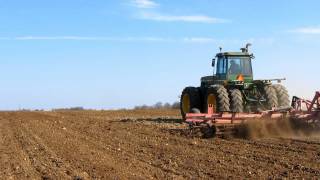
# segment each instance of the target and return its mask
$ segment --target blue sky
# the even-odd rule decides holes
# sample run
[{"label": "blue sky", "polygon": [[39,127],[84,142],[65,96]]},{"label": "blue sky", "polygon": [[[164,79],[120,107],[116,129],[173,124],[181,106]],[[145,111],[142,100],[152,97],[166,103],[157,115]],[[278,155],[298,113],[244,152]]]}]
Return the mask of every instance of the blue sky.
[{"label": "blue sky", "polygon": [[253,44],[251,51],[255,53],[254,74],[256,79],[287,77],[285,84],[291,94],[311,98],[315,90],[319,89],[319,81],[315,77],[319,75],[319,58],[317,54],[320,48],[320,2],[316,0],[271,0],[267,1],[201,0],[183,0],[179,1],[161,0],[57,0],[53,1],[33,0],[24,1],[12,0],[0,0],[0,83],[0,110],[26,108],[32,109],[41,108],[47,109],[60,107],[81,106],[88,108],[126,108],[144,104],[152,104],[159,101],[166,102],[177,101],[182,89],[189,85],[198,86],[200,77],[212,74],[210,62],[221,45],[227,52],[237,50],[249,41]]}]

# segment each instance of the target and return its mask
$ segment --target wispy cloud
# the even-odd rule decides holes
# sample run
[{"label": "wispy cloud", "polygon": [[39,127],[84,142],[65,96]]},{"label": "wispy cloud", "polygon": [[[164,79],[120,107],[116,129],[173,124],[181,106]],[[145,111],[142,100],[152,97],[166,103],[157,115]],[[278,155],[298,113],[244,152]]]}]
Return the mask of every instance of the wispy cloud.
[{"label": "wispy cloud", "polygon": [[273,44],[276,40],[272,38],[260,38],[238,39],[218,39],[211,37],[178,37],[180,38],[164,37],[151,36],[145,37],[133,37],[135,36],[127,37],[114,37],[92,36],[18,36],[16,37],[0,37],[0,41],[8,41],[6,40],[15,41],[92,41],[115,42],[122,42],[126,43],[135,42],[158,43],[183,43],[206,44],[243,44],[249,42],[257,44]]},{"label": "wispy cloud", "polygon": [[154,13],[148,13],[144,12],[140,14],[139,18],[141,19],[158,21],[173,22],[179,21],[184,22],[188,22],[207,23],[225,23],[230,22],[229,20],[218,18],[202,15],[183,15],[179,16],[173,15],[169,15]]},{"label": "wispy cloud", "polygon": [[147,9],[151,9],[159,6],[159,4],[151,0],[131,0],[131,4],[136,7],[138,8]]},{"label": "wispy cloud", "polygon": [[203,37],[186,37],[182,39],[184,41],[182,42],[193,43],[212,43],[217,42],[219,41],[213,38]]},{"label": "wispy cloud", "polygon": [[251,38],[243,39],[218,39],[210,37],[186,37],[182,39],[182,42],[189,43],[196,43],[213,44],[217,44],[221,45],[225,44],[242,45],[246,43],[260,44],[267,45],[271,45],[275,43],[277,41],[273,38],[267,37],[266,38],[260,37]]},{"label": "wispy cloud", "polygon": [[291,32],[303,34],[312,34],[310,35],[315,34],[320,34],[320,26],[316,26],[312,27],[303,27],[292,30],[289,31]]},{"label": "wispy cloud", "polygon": [[117,39],[117,37],[115,38],[111,38],[112,40],[117,41],[124,41],[131,42],[129,41],[136,42],[134,41],[138,42],[140,41],[149,42],[171,42],[175,41],[175,40],[171,38],[157,37],[127,37],[123,38],[119,37]]},{"label": "wispy cloud", "polygon": [[149,42],[167,42],[174,41],[174,40],[170,38],[156,37],[110,37],[82,36],[19,36],[17,37],[0,37],[0,40],[7,40],[26,41],[107,41],[126,42],[131,42],[129,41],[136,42],[140,41]]},{"label": "wispy cloud", "polygon": [[137,8],[137,13],[136,18],[146,20],[164,22],[180,22],[201,23],[224,23],[231,22],[230,20],[203,15],[199,14],[192,15],[175,15],[159,13],[160,12],[153,10],[156,8],[160,6],[161,5],[157,3],[153,0],[130,0],[130,4]]},{"label": "wispy cloud", "polygon": [[78,36],[22,36],[18,37],[15,37],[10,39],[19,40],[100,40],[104,38],[102,37],[94,37]]},{"label": "wispy cloud", "polygon": [[258,44],[271,45],[275,43],[276,43],[276,39],[272,37],[260,37],[256,38],[250,38],[243,41],[248,42],[255,44]]}]

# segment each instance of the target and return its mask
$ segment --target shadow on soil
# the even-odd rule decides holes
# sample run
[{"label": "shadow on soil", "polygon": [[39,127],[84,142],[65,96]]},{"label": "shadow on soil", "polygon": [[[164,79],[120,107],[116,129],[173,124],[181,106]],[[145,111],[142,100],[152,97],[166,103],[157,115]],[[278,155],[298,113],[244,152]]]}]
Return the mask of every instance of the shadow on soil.
[{"label": "shadow on soil", "polygon": [[174,123],[183,124],[182,120],[180,119],[173,119],[157,118],[152,118],[154,119],[146,118],[141,118],[137,119],[121,119],[120,122],[146,122],[161,123],[167,123],[171,124]]},{"label": "shadow on soil", "polygon": [[166,133],[171,133],[169,134],[185,137],[187,138],[202,137],[202,135],[200,131],[195,129],[196,130],[191,130],[189,129],[187,124],[182,121],[182,119],[168,118],[169,119],[163,118],[152,118],[154,119],[146,118],[140,118],[138,119],[123,119],[119,121],[115,121],[113,122],[128,123],[144,123],[148,124],[149,123],[162,125],[162,124],[167,126],[163,127],[163,125],[160,129],[161,132]]}]

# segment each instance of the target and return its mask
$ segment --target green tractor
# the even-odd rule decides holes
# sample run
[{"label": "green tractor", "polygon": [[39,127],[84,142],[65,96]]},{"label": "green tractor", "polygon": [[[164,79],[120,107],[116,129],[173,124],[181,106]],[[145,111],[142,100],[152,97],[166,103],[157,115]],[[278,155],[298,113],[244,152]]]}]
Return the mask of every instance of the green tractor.
[{"label": "green tractor", "polygon": [[[201,78],[201,83],[200,87],[186,87],[183,91],[181,97],[180,104],[181,114],[185,120],[186,113],[207,113],[209,104],[213,105],[213,112],[219,113],[220,112],[227,112],[240,113],[244,112],[248,113],[253,112],[258,112],[266,110],[271,110],[272,108],[289,107],[290,103],[288,92],[284,86],[279,83],[284,79],[253,80],[252,64],[253,54],[249,53],[248,49],[251,44],[247,44],[245,48],[241,48],[241,52],[221,52],[222,48],[220,48],[220,53],[216,53],[216,58],[212,60],[212,66],[216,67],[214,76],[206,76]],[[277,81],[277,84],[272,84],[273,81]]]}]

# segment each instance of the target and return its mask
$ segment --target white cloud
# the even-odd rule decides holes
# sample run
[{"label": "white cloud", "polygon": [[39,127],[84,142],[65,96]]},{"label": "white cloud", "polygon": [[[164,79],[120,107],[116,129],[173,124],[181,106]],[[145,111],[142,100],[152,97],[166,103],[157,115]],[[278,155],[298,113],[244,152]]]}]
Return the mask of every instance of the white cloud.
[{"label": "white cloud", "polygon": [[125,42],[129,42],[131,41],[136,42],[140,41],[149,42],[167,42],[174,41],[174,40],[170,38],[154,37],[105,37],[85,36],[20,36],[18,37],[12,37],[14,38],[6,37],[0,38],[0,40],[9,40],[28,41],[46,41],[55,40],[59,41],[60,40],[79,41],[110,41]]},{"label": "white cloud", "polygon": [[133,5],[138,8],[148,9],[157,7],[158,6],[160,5],[155,2],[151,0],[132,0],[132,5]]},{"label": "white cloud", "polygon": [[147,9],[153,9],[159,6],[161,6],[160,5],[152,0],[131,0],[131,5],[139,9],[138,12],[139,13],[137,17],[139,19],[167,22],[176,22],[178,21],[183,22],[187,22],[208,23],[225,23],[230,22],[229,20],[203,15],[174,15],[158,13],[154,12],[154,10],[144,10]]},{"label": "white cloud", "polygon": [[128,37],[126,38],[118,38],[118,40],[131,41],[146,41],[161,42],[172,42],[176,40],[170,38],[154,37]]},{"label": "white cloud", "polygon": [[248,42],[249,42],[253,44],[258,44],[271,45],[275,43],[276,43],[276,39],[275,39],[271,37],[260,37],[258,38],[250,38],[243,41]]},{"label": "white cloud", "polygon": [[303,34],[320,34],[320,26],[316,26],[318,27],[303,27],[292,30],[290,31],[293,32]]},{"label": "white cloud", "polygon": [[208,43],[217,42],[218,40],[208,37],[189,37],[179,38],[157,37],[105,37],[83,36],[20,36],[18,37],[14,37],[12,38],[8,37],[4,37],[0,38],[0,40],[7,40],[28,41],[65,41],[63,40],[70,41],[106,41],[125,42],[175,42],[196,43]]},{"label": "white cloud", "polygon": [[270,37],[262,38],[263,37],[257,38],[239,39],[217,39],[209,37],[186,37],[181,40],[181,41],[187,43],[200,43],[217,44],[222,45],[226,44],[239,45],[243,45],[247,43],[260,44],[267,45],[271,45],[275,43],[277,41],[273,38],[268,38]]},{"label": "white cloud", "polygon": [[183,38],[184,43],[185,42],[192,43],[210,43],[217,42],[217,40],[212,38],[204,37],[186,37],[188,38]]},{"label": "white cloud", "polygon": [[231,21],[223,19],[208,16],[202,15],[185,15],[181,16],[167,15],[152,13],[140,13],[142,14],[138,17],[141,19],[151,20],[158,21],[172,22],[177,21],[188,22],[207,23],[226,23]]},{"label": "white cloud", "polygon": [[23,41],[93,41],[116,42],[122,42],[126,43],[131,42],[139,42],[162,43],[185,43],[208,44],[244,44],[250,42],[256,44],[273,44],[276,40],[272,38],[260,38],[238,39],[217,39],[210,37],[182,37],[178,38],[164,37],[149,36],[143,37],[136,37],[132,36],[126,37],[116,37],[94,36],[18,36],[16,37],[0,37],[0,40]]},{"label": "white cloud", "polygon": [[92,37],[76,36],[22,36],[20,37],[15,37],[12,39],[19,40],[98,40],[102,38],[97,37]]}]

